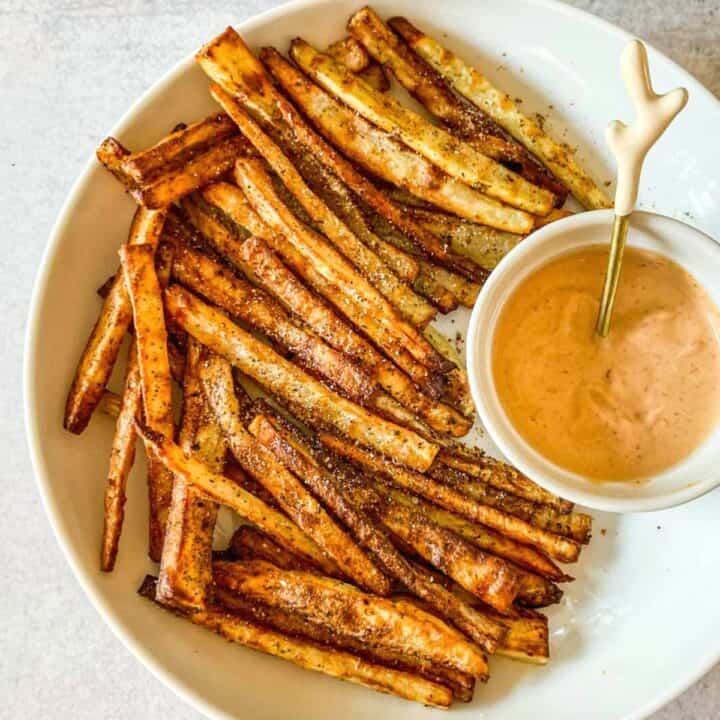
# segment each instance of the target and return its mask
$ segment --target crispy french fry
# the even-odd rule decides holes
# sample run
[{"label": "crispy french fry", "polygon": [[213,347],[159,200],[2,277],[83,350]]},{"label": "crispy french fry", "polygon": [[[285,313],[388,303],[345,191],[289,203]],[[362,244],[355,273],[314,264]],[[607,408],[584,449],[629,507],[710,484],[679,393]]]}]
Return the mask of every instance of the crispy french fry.
[{"label": "crispy french fry", "polygon": [[309,216],[313,223],[344,256],[351,263],[363,274],[372,285],[394,305],[405,319],[417,326],[424,326],[435,316],[434,309],[424,300],[413,292],[371,249],[361,242],[347,226],[308,186],[294,165],[276,144],[244,110],[240,103],[215,84],[211,89],[212,94],[281,179],[288,190]]},{"label": "crispy french fry", "polygon": [[468,519],[490,527],[519,542],[534,546],[553,558],[563,562],[575,562],[580,554],[579,545],[572,540],[531,525],[526,521],[480,502],[456,489],[438,482],[429,476],[408,470],[380,456],[371,454],[356,446],[326,432],[321,432],[319,436],[322,442],[332,449],[355,464],[384,476],[400,486]]},{"label": "crispy french fry", "polygon": [[[203,609],[207,603],[208,585],[212,582],[211,559],[214,529],[218,506],[181,477],[176,477],[174,482],[164,540],[157,589],[157,599],[164,603],[192,610]],[[199,370],[202,348],[192,337],[187,340],[186,370],[184,377],[182,420],[178,442],[185,453],[194,455],[212,471],[221,473],[225,465],[226,444],[221,430],[212,417],[204,397],[199,377]]]},{"label": "crispy french fry", "polygon": [[228,549],[234,558],[240,560],[260,559],[283,569],[296,569],[308,571],[318,571],[317,566],[308,564],[306,560],[295,555],[279,545],[271,538],[250,525],[241,525],[233,535]]},{"label": "crispy french fry", "polygon": [[296,38],[291,42],[290,55],[303,71],[322,87],[378,127],[401,138],[403,142],[455,179],[472,186],[489,196],[536,215],[547,215],[555,205],[555,198],[550,192],[529,182],[441,128],[431,124],[418,114],[408,109],[393,98],[378,92],[329,56],[318,51],[302,39]]},{"label": "crispy french fry", "polygon": [[587,209],[594,209],[612,207],[611,201],[579,165],[569,150],[555,141],[531,118],[523,114],[510,96],[496,88],[478,70],[467,64],[456,55],[403,18],[393,18],[389,22],[392,28],[401,35],[416,52],[450,83],[455,90],[488,114],[501,126],[538,158],[570,191]]},{"label": "crispy french fry", "polygon": [[[172,407],[172,384],[167,349],[167,336],[160,285],[155,269],[155,246],[151,244],[121,245],[120,255],[124,279],[132,307],[142,391],[144,416],[149,427],[171,438],[174,431]],[[156,561],[160,560],[173,482],[172,476],[150,455],[148,464],[149,518],[149,556]]]},{"label": "crispy french fry", "polygon": [[458,274],[430,261],[419,260],[420,270],[417,282],[436,284],[448,291],[464,306],[469,308],[473,308],[481,289],[481,284],[470,281]]},{"label": "crispy french fry", "polygon": [[[417,370],[416,364],[437,372],[447,372],[450,368],[447,362],[438,355],[418,330],[403,320],[379,292],[354,270],[352,266],[316,233],[298,221],[275,193],[269,177],[259,162],[252,159],[241,159],[236,166],[236,178],[254,209],[275,232],[282,233],[297,255],[301,255],[306,264],[310,263],[326,282],[321,286],[327,299],[342,306],[345,313],[368,333],[379,346],[397,362],[404,362],[409,373]],[[288,253],[283,246],[283,254],[287,260]],[[407,354],[412,361],[404,360]]]},{"label": "crispy french fry", "polygon": [[293,474],[286,469],[264,445],[258,443],[239,421],[239,408],[233,385],[232,375],[226,362],[216,356],[206,358],[200,373],[205,394],[226,437],[230,448],[238,463],[270,492],[289,517],[330,556],[345,575],[361,586],[378,594],[385,595],[390,591],[389,582],[374,564],[328,514],[324,508]]},{"label": "crispy french fry", "polygon": [[538,612],[516,608],[517,617],[504,617],[487,609],[486,613],[506,628],[507,632],[496,654],[516,660],[539,665],[546,665],[550,658],[548,621],[547,617]]},{"label": "crispy french fry", "polygon": [[202,294],[212,302],[232,315],[240,318],[292,353],[296,362],[310,372],[325,380],[330,386],[356,402],[361,402],[367,399],[376,386],[370,375],[349,358],[326,344],[321,339],[290,321],[285,310],[263,291],[251,286],[225,267],[202,253],[186,245],[179,245],[173,267],[173,277],[187,288]]},{"label": "crispy french fry", "polygon": [[556,196],[556,206],[561,206],[567,195],[565,188],[521,145],[511,138],[487,115],[475,106],[454,94],[440,76],[389,29],[372,8],[365,7],[354,14],[348,23],[348,29],[353,37],[359,41],[374,59],[389,69],[402,85],[432,114],[440,119],[461,139],[469,143],[483,154],[515,170],[528,181],[546,189]]},{"label": "crispy french fry", "polygon": [[[181,613],[175,611],[178,616],[218,634],[230,641],[289,661],[302,668],[319,672],[367,687],[371,689],[392,694],[427,705],[445,708],[452,702],[452,693],[449,688],[415,674],[367,661],[354,654],[318,644],[302,638],[281,633],[259,624],[244,619],[219,606],[209,610],[192,613]],[[155,590],[153,578],[147,577],[139,591],[141,595],[153,600]]]},{"label": "crispy french fry", "polygon": [[224,356],[243,372],[319,424],[329,425],[367,445],[396,458],[410,467],[426,469],[431,463],[439,448],[412,432],[376,417],[357,405],[337,395],[241,329],[220,312],[210,307],[188,292],[176,285],[165,292],[165,304],[168,315],[203,344]]},{"label": "crispy french fry", "polygon": [[326,53],[345,66],[350,71],[354,73],[359,73],[367,69],[370,63],[370,57],[364,48],[357,40],[352,37],[345,37],[327,46]]},{"label": "crispy french fry", "polygon": [[432,681],[446,686],[452,690],[453,698],[462,702],[470,702],[476,682],[474,677],[450,668],[439,666],[419,657],[405,655],[374,647],[370,647],[350,635],[344,635],[339,627],[328,628],[322,625],[309,622],[299,614],[266,605],[261,605],[219,587],[216,592],[216,597],[221,604],[233,612],[266,626],[271,627],[292,636],[306,637],[315,642],[351,652],[366,660],[402,670],[415,673]]},{"label": "crispy french fry", "polygon": [[513,232],[529,232],[533,223],[532,216],[525,211],[505,205],[448,174],[421,155],[404,145],[391,134],[373,125],[347,106],[342,104],[323,89],[312,82],[277,56],[264,53],[262,57],[286,92],[322,134],[354,161],[381,179],[407,189],[446,210],[471,220]]},{"label": "crispy french fry", "polygon": [[422,657],[434,663],[479,677],[487,676],[487,663],[482,653],[459,633],[427,613],[421,616],[409,613],[395,601],[366,594],[343,582],[300,571],[285,571],[261,561],[215,562],[214,567],[215,581],[219,586],[268,605],[301,613],[311,621],[326,625],[341,625],[345,633],[369,645],[412,656]]},{"label": "crispy french fry", "polygon": [[572,539],[587,545],[591,536],[592,522],[591,516],[578,512],[562,512],[550,506],[538,504],[496,488],[458,470],[441,465],[434,465],[427,473],[432,477],[451,486],[485,504],[502,510],[523,519],[535,526]]},{"label": "crispy french fry", "polygon": [[[132,309],[122,274],[117,274],[110,291],[104,301],[102,309],[81,357],[67,398],[64,420],[64,428],[78,435],[83,431],[101,398],[113,369],[123,338],[132,320]],[[166,210],[150,211],[140,208],[136,212],[130,229],[129,244],[144,244],[156,246],[159,241],[166,214]]]},{"label": "crispy french fry", "polygon": [[[134,424],[135,418],[141,407],[141,389],[136,344],[134,339],[129,346],[123,393],[117,406],[113,405],[117,419],[111,452],[104,502],[104,523],[101,548],[101,570],[108,572],[113,570],[116,561],[124,517],[125,491],[128,476],[134,462],[136,438]],[[99,407],[106,401],[106,392]]]},{"label": "crispy french fry", "polygon": [[223,475],[210,471],[204,463],[191,456],[186,456],[180,447],[161,434],[154,431],[146,425],[136,422],[136,429],[142,437],[149,451],[155,454],[173,475],[180,476],[187,482],[191,483],[212,500],[219,504],[227,506],[244,518],[296,553],[323,568],[327,573],[337,573],[337,566],[327,558],[324,552],[287,517],[270,507],[231,479]]},{"label": "crispy french fry", "polygon": [[419,512],[433,522],[457,534],[476,545],[481,549],[511,562],[512,564],[557,582],[565,581],[570,579],[559,567],[543,554],[531,547],[522,544],[484,526],[473,522],[439,507],[418,496],[406,492],[392,485],[375,481],[373,485],[374,489],[383,496],[387,496],[395,501]]},{"label": "crispy french fry", "polygon": [[138,184],[147,184],[169,169],[185,164],[193,155],[203,152],[213,145],[227,138],[237,134],[237,129],[231,119],[225,114],[217,113],[165,136],[155,145],[145,150],[131,154],[122,161],[123,171]]},{"label": "crispy french fry", "polygon": [[[466,434],[471,424],[453,409],[428,397],[419,391],[406,375],[390,362],[386,360],[333,311],[329,306],[303,286],[265,244],[259,238],[251,238],[243,243],[239,261],[256,280],[333,347],[344,352],[362,362],[368,369],[373,367],[376,380],[394,399],[421,417],[434,429],[457,437]],[[385,414],[387,408],[379,395],[374,395],[374,407]]]}]

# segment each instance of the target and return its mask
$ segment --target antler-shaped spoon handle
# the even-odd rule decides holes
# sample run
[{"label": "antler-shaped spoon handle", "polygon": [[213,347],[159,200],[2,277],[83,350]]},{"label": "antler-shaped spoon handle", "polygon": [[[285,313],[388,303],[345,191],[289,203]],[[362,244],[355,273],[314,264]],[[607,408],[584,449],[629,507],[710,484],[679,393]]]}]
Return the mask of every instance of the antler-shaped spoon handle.
[{"label": "antler-shaped spoon handle", "polygon": [[606,140],[615,157],[618,169],[615,199],[615,214],[608,265],[601,300],[596,329],[597,333],[603,337],[607,336],[618,283],[630,216],[635,207],[643,161],[647,153],[687,102],[688,94],[684,88],[677,88],[663,95],[656,94],[652,88],[646,48],[639,40],[634,40],[624,48],[621,58],[621,69],[625,86],[636,113],[635,122],[629,126],[615,119],[606,130]]}]

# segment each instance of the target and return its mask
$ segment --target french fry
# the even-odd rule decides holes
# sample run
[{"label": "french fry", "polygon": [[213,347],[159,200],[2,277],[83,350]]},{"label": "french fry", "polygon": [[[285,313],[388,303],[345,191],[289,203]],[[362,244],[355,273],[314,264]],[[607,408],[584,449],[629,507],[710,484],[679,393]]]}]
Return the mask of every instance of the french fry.
[{"label": "french fry", "polygon": [[413,50],[443,76],[455,90],[489,115],[511,135],[537,157],[570,191],[587,209],[612,208],[612,203],[605,194],[579,165],[569,150],[555,141],[531,118],[523,114],[510,96],[496,88],[478,70],[467,64],[456,55],[403,18],[394,18],[389,21],[390,26],[404,38]]},{"label": "french fry", "polygon": [[567,538],[529,524],[524,520],[482,503],[455,489],[438,482],[429,476],[406,469],[380,456],[372,454],[354,445],[328,433],[322,431],[319,435],[322,442],[332,449],[355,464],[371,471],[379,473],[400,486],[472,521],[488,526],[517,541],[538,548],[551,557],[562,562],[575,562],[579,555],[580,549],[577,543]]},{"label": "french fry", "polygon": [[295,569],[309,571],[318,571],[317,566],[308,564],[306,560],[291,553],[285,548],[281,547],[271,538],[250,525],[241,525],[233,535],[228,548],[234,558],[240,560],[260,559],[283,569]]},{"label": "french fry", "polygon": [[373,251],[360,241],[341,219],[308,187],[300,173],[277,145],[243,109],[241,104],[215,84],[211,89],[212,94],[281,179],[284,185],[309,216],[313,223],[325,236],[367,279],[383,295],[394,305],[405,319],[417,326],[424,327],[435,315],[434,309],[424,300],[413,292]]},{"label": "french fry", "polygon": [[329,425],[369,446],[385,452],[411,467],[425,470],[431,463],[439,448],[412,432],[376,417],[360,407],[336,394],[241,329],[220,312],[210,307],[188,292],[176,285],[165,292],[165,305],[168,315],[203,344],[229,360],[233,365],[281,398],[321,425]]},{"label": "french fry", "polygon": [[[210,610],[192,613],[181,613],[175,611],[178,616],[218,634],[230,641],[289,661],[302,668],[319,672],[367,687],[371,689],[396,695],[402,698],[419,702],[425,705],[448,708],[452,700],[452,693],[449,688],[415,674],[366,661],[356,655],[278,632],[262,625],[244,619],[220,607],[216,607]],[[138,592],[151,600],[154,596],[154,579],[148,576]]]},{"label": "french fry", "polygon": [[[157,599],[164,603],[191,610],[203,609],[207,606],[208,585],[212,582],[211,560],[217,505],[181,477],[176,477],[174,482],[164,540],[157,589]],[[211,415],[203,394],[199,376],[202,347],[192,338],[188,338],[186,369],[184,376],[182,419],[178,442],[185,453],[194,455],[212,471],[221,473],[225,465],[226,444],[221,430]]]},{"label": "french fry", "polygon": [[[407,353],[415,363],[438,372],[446,372],[450,369],[446,361],[440,358],[418,330],[400,318],[393,308],[378,291],[353,269],[351,265],[316,233],[296,219],[275,193],[267,174],[259,163],[252,159],[241,159],[236,166],[236,178],[256,212],[275,232],[283,234],[296,253],[302,256],[305,263],[311,263],[329,284],[335,289],[329,293],[327,283],[324,287],[326,297],[336,303],[342,302],[346,312],[356,324],[360,324],[376,343],[397,362],[403,362]],[[409,373],[415,366],[407,362]]]},{"label": "french fry", "polygon": [[437,264],[424,260],[419,260],[420,272],[416,282],[436,284],[448,291],[465,307],[473,308],[481,289],[481,284],[470,281],[460,275],[449,270]]},{"label": "french fry", "polygon": [[449,485],[485,504],[495,507],[520,518],[535,526],[569,538],[583,544],[588,544],[592,527],[592,518],[585,513],[573,512],[561,512],[551,506],[538,504],[500,490],[460,471],[440,465],[431,467],[427,474],[439,481]]},{"label": "french fry", "polygon": [[513,659],[539,665],[546,665],[550,658],[548,618],[539,612],[516,608],[517,617],[505,617],[486,609],[487,614],[506,628],[507,632],[496,654]]},{"label": "french fry", "polygon": [[367,69],[370,63],[370,58],[363,46],[352,37],[345,37],[327,46],[326,53],[345,66],[350,71],[354,73],[359,73]]},{"label": "french fry", "polygon": [[[111,572],[115,566],[124,517],[125,493],[127,479],[133,464],[135,456],[136,435],[134,425],[135,418],[141,408],[141,388],[136,345],[134,339],[129,346],[123,393],[117,405],[113,404],[114,413],[117,418],[110,457],[110,461],[104,499],[104,522],[101,549],[101,571]],[[106,401],[107,390],[100,404],[101,409]]]},{"label": "french fry", "polygon": [[187,483],[191,483],[213,501],[230,508],[300,556],[321,567],[324,571],[332,574],[337,573],[337,565],[328,558],[315,542],[306,535],[290,520],[284,515],[270,507],[231,479],[223,475],[210,471],[205,464],[191,456],[186,456],[182,449],[166,437],[137,421],[136,428],[150,452],[154,453],[173,475],[182,477]]},{"label": "french fry", "polygon": [[372,8],[365,7],[355,13],[348,22],[348,30],[376,61],[388,68],[409,93],[431,113],[440,119],[461,139],[467,142],[483,154],[515,170],[528,181],[555,194],[557,206],[562,206],[568,191],[521,145],[511,138],[487,115],[478,108],[454,94],[440,76],[389,29]]},{"label": "french fry", "polygon": [[237,134],[237,129],[231,119],[226,114],[218,113],[171,133],[163,138],[155,145],[148,149],[131,154],[122,161],[122,169],[137,184],[147,184],[155,179],[170,167],[177,167],[186,163],[192,156],[207,150],[210,146]]},{"label": "french fry", "polygon": [[396,135],[406,144],[450,176],[477,189],[491,197],[527,212],[542,216],[550,212],[555,204],[555,197],[546,190],[530,183],[443,129],[431,124],[418,114],[408,109],[396,100],[377,91],[327,55],[318,51],[302,39],[296,38],[291,42],[290,55],[303,71],[322,87],[372,123],[387,132]]},{"label": "french fry", "polygon": [[301,613],[311,622],[342,626],[345,633],[369,645],[412,656],[422,657],[434,663],[479,677],[487,676],[487,663],[482,653],[459,633],[427,613],[422,616],[408,612],[395,601],[363,593],[352,586],[336,580],[300,571],[285,571],[261,561],[215,562],[214,567],[215,584],[238,594],[272,606]]},{"label": "french fry", "polygon": [[274,607],[260,604],[218,587],[216,591],[216,598],[221,605],[231,611],[260,624],[270,627],[292,636],[306,637],[313,641],[353,653],[366,660],[397,669],[415,673],[421,676],[450,688],[454,699],[463,702],[469,702],[472,698],[475,685],[475,678],[464,673],[428,662],[423,658],[405,655],[378,648],[368,646],[351,636],[342,634],[341,628],[335,627],[331,629],[319,624],[310,623],[301,615]]},{"label": "french fry", "polygon": [[476,545],[484,551],[502,558],[517,566],[557,582],[565,581],[570,579],[559,567],[543,554],[531,547],[520,543],[484,526],[470,521],[458,515],[443,509],[416,495],[410,494],[390,484],[374,481],[373,488],[382,496],[386,496],[399,503],[419,512],[433,522],[457,534]]},{"label": "french fry", "polygon": [[501,638],[501,629],[495,624],[487,621],[470,607],[433,583],[399,553],[374,520],[347,499],[330,474],[322,469],[308,450],[301,445],[296,434],[288,432],[287,426],[279,425],[277,419],[258,415],[251,427],[259,441],[271,449],[282,462],[308,485],[351,530],[360,544],[376,556],[388,573],[419,597],[423,599],[443,617],[460,629],[481,647],[491,653],[496,647]]},{"label": "french fry", "polygon": [[[151,428],[171,438],[174,430],[171,377],[167,349],[167,338],[160,284],[155,269],[154,258],[155,246],[150,244],[121,245],[120,254],[124,280],[132,307],[134,329],[137,342],[138,360],[141,382],[144,414],[146,421]],[[148,473],[149,509],[149,556],[156,561],[160,560],[173,482],[172,476],[150,455]]]},{"label": "french fry", "polygon": [[349,358],[326,344],[319,338],[290,321],[285,310],[263,291],[248,284],[227,268],[200,252],[184,244],[178,247],[173,267],[173,277],[187,288],[203,295],[209,300],[232,315],[240,318],[290,352],[298,364],[327,382],[330,386],[356,402],[361,402],[367,399],[376,386],[370,375]]},{"label": "french fry", "polygon": [[[405,219],[402,213],[383,197],[377,188],[311,129],[290,102],[278,91],[263,68],[237,33],[230,28],[205,46],[195,57],[205,72],[229,94],[242,99],[247,110],[267,128],[280,128],[291,137],[301,153],[315,157],[343,183],[378,212],[385,215],[413,240],[418,248],[461,272],[470,279],[475,279],[477,269],[471,261],[451,253],[430,233],[414,223]],[[304,78],[274,50],[266,49],[261,54],[274,73],[284,71],[297,74],[300,79]]]},{"label": "french fry", "polygon": [[232,374],[225,361],[214,355],[206,359],[200,372],[202,384],[208,401],[227,439],[228,445],[239,464],[270,492],[289,517],[333,559],[344,575],[363,587],[380,595],[387,595],[391,589],[388,580],[347,534],[336,523],[328,514],[324,508],[266,447],[255,440],[242,425],[239,419],[239,407],[233,386]]},{"label": "french fry", "polygon": [[506,205],[449,175],[421,155],[404,145],[391,134],[373,125],[283,61],[265,52],[261,57],[271,68],[274,75],[289,96],[323,135],[352,160],[379,178],[404,188],[446,210],[471,220],[513,232],[529,232],[533,223],[532,216],[525,211]]},{"label": "french fry", "polygon": [[[101,398],[113,369],[124,336],[132,320],[132,309],[122,273],[117,274],[112,288],[105,299],[98,319],[89,338],[78,365],[67,399],[64,418],[64,428],[78,435],[85,429],[93,412]],[[140,208],[136,211],[131,227],[128,243],[156,246],[159,241],[166,214],[166,210],[152,211]]]},{"label": "french fry", "polygon": [[[274,295],[289,309],[331,345],[363,363],[367,369],[373,368],[376,380],[381,387],[400,403],[418,415],[434,429],[457,437],[466,434],[471,424],[454,410],[420,392],[410,379],[393,364],[384,358],[346,323],[325,303],[302,285],[265,244],[259,238],[250,238],[243,243],[239,260],[258,283]],[[376,395],[374,399],[376,409],[383,412],[388,408],[381,404],[380,396]]]}]

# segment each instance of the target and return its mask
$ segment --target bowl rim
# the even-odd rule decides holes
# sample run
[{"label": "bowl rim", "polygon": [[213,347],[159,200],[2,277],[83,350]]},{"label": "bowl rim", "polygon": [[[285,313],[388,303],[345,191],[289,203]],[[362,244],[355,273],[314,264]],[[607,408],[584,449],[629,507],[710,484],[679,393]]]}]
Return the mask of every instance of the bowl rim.
[{"label": "bowl rim", "polygon": [[[567,232],[576,232],[580,229],[601,224],[610,228],[615,216],[611,208],[578,213],[538,229],[509,252],[501,261],[485,283],[471,313],[466,338],[467,357],[466,364],[472,397],[483,426],[500,451],[515,465],[546,489],[574,502],[599,511],[619,513],[656,511],[682,505],[707,493],[720,485],[720,472],[688,485],[648,497],[630,497],[608,496],[585,489],[568,486],[548,473],[541,473],[535,468],[530,468],[523,458],[523,453],[519,448],[520,442],[527,444],[519,435],[515,438],[499,428],[493,417],[480,385],[479,375],[487,375],[492,384],[492,373],[486,366],[487,356],[481,358],[479,332],[490,310],[487,306],[495,289],[513,281],[507,273],[541,245]],[[693,241],[704,243],[712,253],[720,254],[720,243],[702,231],[677,219],[657,213],[638,210],[633,213],[633,217],[659,221],[693,235]],[[557,252],[549,251],[547,262],[560,256],[565,252],[561,249]],[[508,424],[512,426],[500,403],[496,403]],[[486,337],[484,344],[491,342]]]},{"label": "bowl rim", "polygon": [[[136,639],[126,630],[123,620],[108,606],[90,575],[90,569],[80,561],[76,552],[66,540],[63,518],[51,493],[50,473],[42,458],[40,437],[35,416],[36,390],[32,383],[36,362],[35,349],[40,321],[40,305],[50,279],[50,268],[69,220],[76,210],[96,163],[96,156],[92,152],[63,202],[51,230],[34,279],[23,345],[22,381],[24,426],[33,473],[43,507],[57,541],[75,577],[92,604],[114,634],[153,675],[192,707],[209,718],[235,720],[235,716],[227,713],[188,686],[173,673],[168,670]],[[638,707],[617,720],[642,720],[672,700],[697,681],[720,660],[720,645],[715,652],[709,652],[697,666],[643,706]],[[188,71],[194,64],[194,53],[176,63],[138,98],[129,107],[109,132],[119,136],[136,115],[153,102],[163,89]],[[615,37],[628,41],[635,36],[610,22],[579,8],[570,6],[559,0],[521,0],[525,3],[561,13],[593,26]],[[241,33],[250,31],[283,15],[317,5],[332,4],[326,0],[289,0],[279,6],[260,12],[232,26]],[[651,44],[645,41],[646,46],[681,77],[698,89],[705,98],[720,106],[720,102],[709,89],[682,67]]]}]

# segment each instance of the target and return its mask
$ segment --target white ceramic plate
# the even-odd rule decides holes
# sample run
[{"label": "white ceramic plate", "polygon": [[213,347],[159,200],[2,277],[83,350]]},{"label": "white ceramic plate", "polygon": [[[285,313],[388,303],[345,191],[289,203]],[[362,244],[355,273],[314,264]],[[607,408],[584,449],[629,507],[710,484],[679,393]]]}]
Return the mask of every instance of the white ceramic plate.
[{"label": "white ceramic plate", "polygon": [[[126,236],[133,206],[114,180],[92,160],[76,184],[54,229],[37,281],[28,329],[25,363],[26,423],[35,470],[50,520],[79,581],[111,627],[149,669],[201,711],[215,718],[369,718],[426,718],[437,712],[300,670],[281,661],[238,648],[169,615],[136,596],[135,589],[152,566],[145,560],[145,491],[139,467],[132,479],[118,567],[109,577],[98,572],[102,495],[112,423],[97,416],[85,434],[76,438],[61,430],[64,397],[78,357],[97,312],[94,290],[117,266],[117,248]],[[562,604],[550,610],[553,660],[545,669],[493,659],[491,680],[470,706],[457,706],[452,713],[475,718],[518,720],[551,717],[555,720],[639,718],[645,716],[691,684],[720,657],[720,580],[715,561],[720,552],[720,494],[714,493],[682,508],[645,516],[597,516],[595,539],[580,563]],[[629,109],[620,85],[616,61],[628,36],[607,24],[565,6],[545,1],[500,0],[429,3],[394,0],[373,3],[382,15],[404,14],[433,32],[523,101],[526,110],[542,112],[558,135],[579,146],[582,159],[603,179],[609,176],[606,154],[596,146],[610,117],[627,117]],[[668,132],[647,164],[641,198],[644,207],[680,217],[716,237],[720,236],[719,197],[720,142],[709,130],[720,126],[720,104],[676,65],[651,50],[650,59],[658,90],[684,84],[690,91],[690,105]],[[113,132],[132,148],[148,146],[179,120],[191,121],[213,110],[203,74],[188,60],[173,70],[133,107]],[[283,50],[298,33],[321,45],[339,37],[349,16],[362,2],[319,0],[292,4],[244,23],[239,29],[253,47],[273,42]],[[441,325],[451,333],[465,331],[467,314],[458,314]],[[208,38],[223,28],[207,28]]]}]

